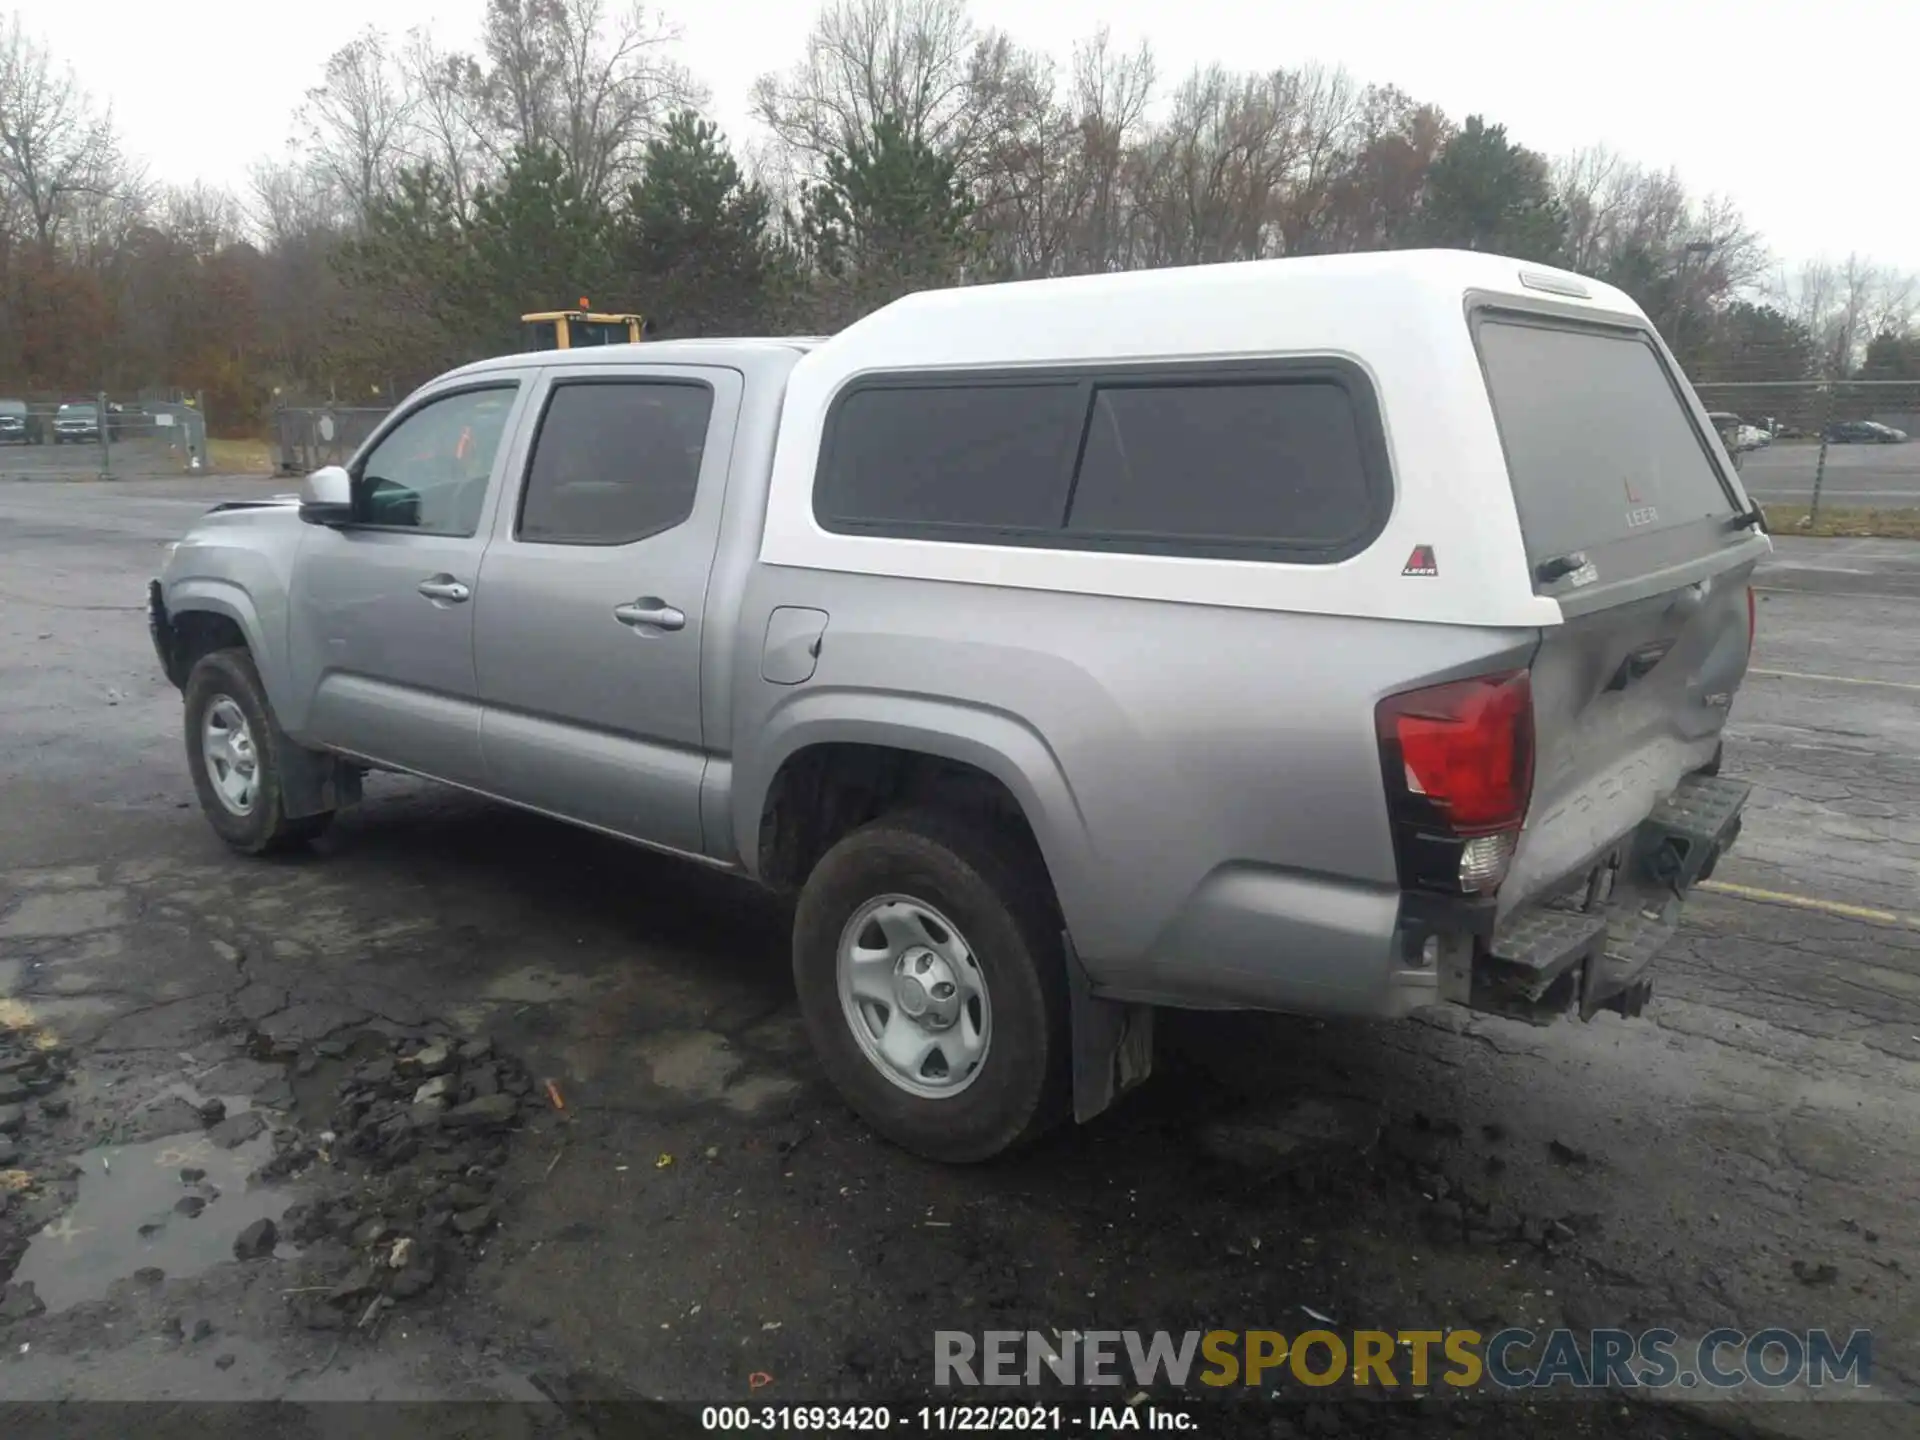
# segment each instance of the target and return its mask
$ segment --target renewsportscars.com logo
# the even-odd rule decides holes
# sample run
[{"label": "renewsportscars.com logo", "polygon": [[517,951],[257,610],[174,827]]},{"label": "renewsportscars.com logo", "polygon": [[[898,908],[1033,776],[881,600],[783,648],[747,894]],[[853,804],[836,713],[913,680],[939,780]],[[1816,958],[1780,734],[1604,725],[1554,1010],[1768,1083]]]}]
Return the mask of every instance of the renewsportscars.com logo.
[{"label": "renewsportscars.com logo", "polygon": [[1486,1335],[1474,1330],[1312,1330],[1291,1334],[1271,1330],[1187,1332],[1096,1331],[1047,1333],[1030,1331],[935,1332],[934,1384],[941,1387],[1076,1385],[1207,1387],[1346,1386],[1376,1389],[1489,1386],[1503,1390],[1712,1388],[1870,1386],[1873,1334],[1855,1329],[1840,1340],[1825,1330],[1714,1330],[1692,1341],[1669,1329],[1536,1332],[1513,1327]]}]

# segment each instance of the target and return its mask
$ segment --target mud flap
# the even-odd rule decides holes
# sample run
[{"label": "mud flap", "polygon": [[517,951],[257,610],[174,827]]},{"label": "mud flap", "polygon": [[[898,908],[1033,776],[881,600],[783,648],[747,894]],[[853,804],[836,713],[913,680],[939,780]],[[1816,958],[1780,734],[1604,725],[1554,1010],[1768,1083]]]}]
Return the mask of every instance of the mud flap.
[{"label": "mud flap", "polygon": [[303,747],[276,726],[274,736],[280,768],[282,810],[289,819],[298,819],[327,813],[359,803],[362,795],[361,772],[335,756]]},{"label": "mud flap", "polygon": [[1075,1122],[1083,1124],[1107,1110],[1115,1100],[1151,1075],[1153,1052],[1153,1007],[1112,1001],[1095,996],[1069,936],[1062,935],[1069,987],[1073,1106]]}]

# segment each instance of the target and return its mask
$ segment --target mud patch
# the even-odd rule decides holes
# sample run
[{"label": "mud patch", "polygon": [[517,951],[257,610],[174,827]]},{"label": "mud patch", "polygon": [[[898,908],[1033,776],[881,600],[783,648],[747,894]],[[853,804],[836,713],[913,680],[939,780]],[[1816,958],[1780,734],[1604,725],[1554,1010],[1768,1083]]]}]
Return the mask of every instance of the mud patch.
[{"label": "mud patch", "polygon": [[673,1032],[647,1038],[637,1048],[640,1057],[648,1067],[654,1084],[693,1100],[704,1101],[719,1099],[742,1067],[742,1060],[733,1052],[726,1037],[711,1031]]},{"label": "mud patch", "polygon": [[643,1040],[635,1048],[654,1086],[696,1103],[718,1102],[736,1114],[748,1117],[763,1116],[791,1103],[804,1089],[798,1080],[775,1074],[743,1074],[747,1063],[724,1035],[709,1030],[663,1032]]},{"label": "mud patch", "polygon": [[480,992],[484,1000],[498,1004],[534,1005],[561,1002],[578,1002],[587,1000],[606,984],[604,978],[591,975],[565,975],[535,967],[527,967],[492,977]]}]

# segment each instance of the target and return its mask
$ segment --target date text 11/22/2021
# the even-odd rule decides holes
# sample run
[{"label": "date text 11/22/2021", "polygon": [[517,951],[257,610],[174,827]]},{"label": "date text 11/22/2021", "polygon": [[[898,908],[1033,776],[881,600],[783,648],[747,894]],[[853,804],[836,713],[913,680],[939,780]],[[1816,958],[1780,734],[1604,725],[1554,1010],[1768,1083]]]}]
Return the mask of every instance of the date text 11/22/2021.
[{"label": "date text 11/22/2021", "polygon": [[1139,1405],[1070,1406],[1050,1405],[960,1405],[893,1410],[886,1406],[850,1405],[708,1406],[701,1411],[702,1429],[712,1432],[772,1433],[861,1432],[917,1435],[1019,1433],[1105,1434],[1138,1431],[1194,1433],[1198,1428],[1196,1417],[1186,1411]]}]

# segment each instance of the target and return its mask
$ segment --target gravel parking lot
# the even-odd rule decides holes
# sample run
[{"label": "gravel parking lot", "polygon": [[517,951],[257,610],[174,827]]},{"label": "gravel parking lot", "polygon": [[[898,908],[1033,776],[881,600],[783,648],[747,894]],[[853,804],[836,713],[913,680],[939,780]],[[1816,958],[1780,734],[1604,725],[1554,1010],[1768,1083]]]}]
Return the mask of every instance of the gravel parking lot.
[{"label": "gravel parking lot", "polygon": [[[187,481],[0,485],[0,1026],[32,1091],[16,1136],[0,1135],[1,1393],[11,1398],[642,1398],[770,1402],[924,1394],[936,1329],[1302,1328],[1307,1310],[1352,1327],[1792,1327],[1874,1331],[1873,1390],[1841,1400],[1562,1404],[1549,1418],[1506,1398],[1374,1410],[1277,1408],[1257,1393],[1216,1403],[1207,1433],[1693,1435],[1744,1425],[1794,1435],[1897,1436],[1920,1432],[1920,769],[1920,544],[1785,539],[1762,579],[1757,669],[1736,703],[1728,769],[1758,782],[1741,846],[1696,900],[1646,1019],[1538,1028],[1441,1011],[1392,1027],[1214,1014],[1167,1020],[1156,1079],[1110,1114],[1015,1162],[959,1172],[915,1162],[868,1137],[817,1079],[793,1004],[780,908],[734,883],[536,819],[388,777],[306,857],[249,863],[224,851],[196,812],[180,749],[180,701],[154,667],[140,602],[160,549],[213,500],[285,484]],[[327,1179],[402,1091],[443,1073],[466,1094],[501,1097],[445,1152],[381,1155],[382,1180],[354,1190]],[[352,1268],[419,1236],[411,1296]],[[418,1053],[440,1031],[469,1050]]]}]

